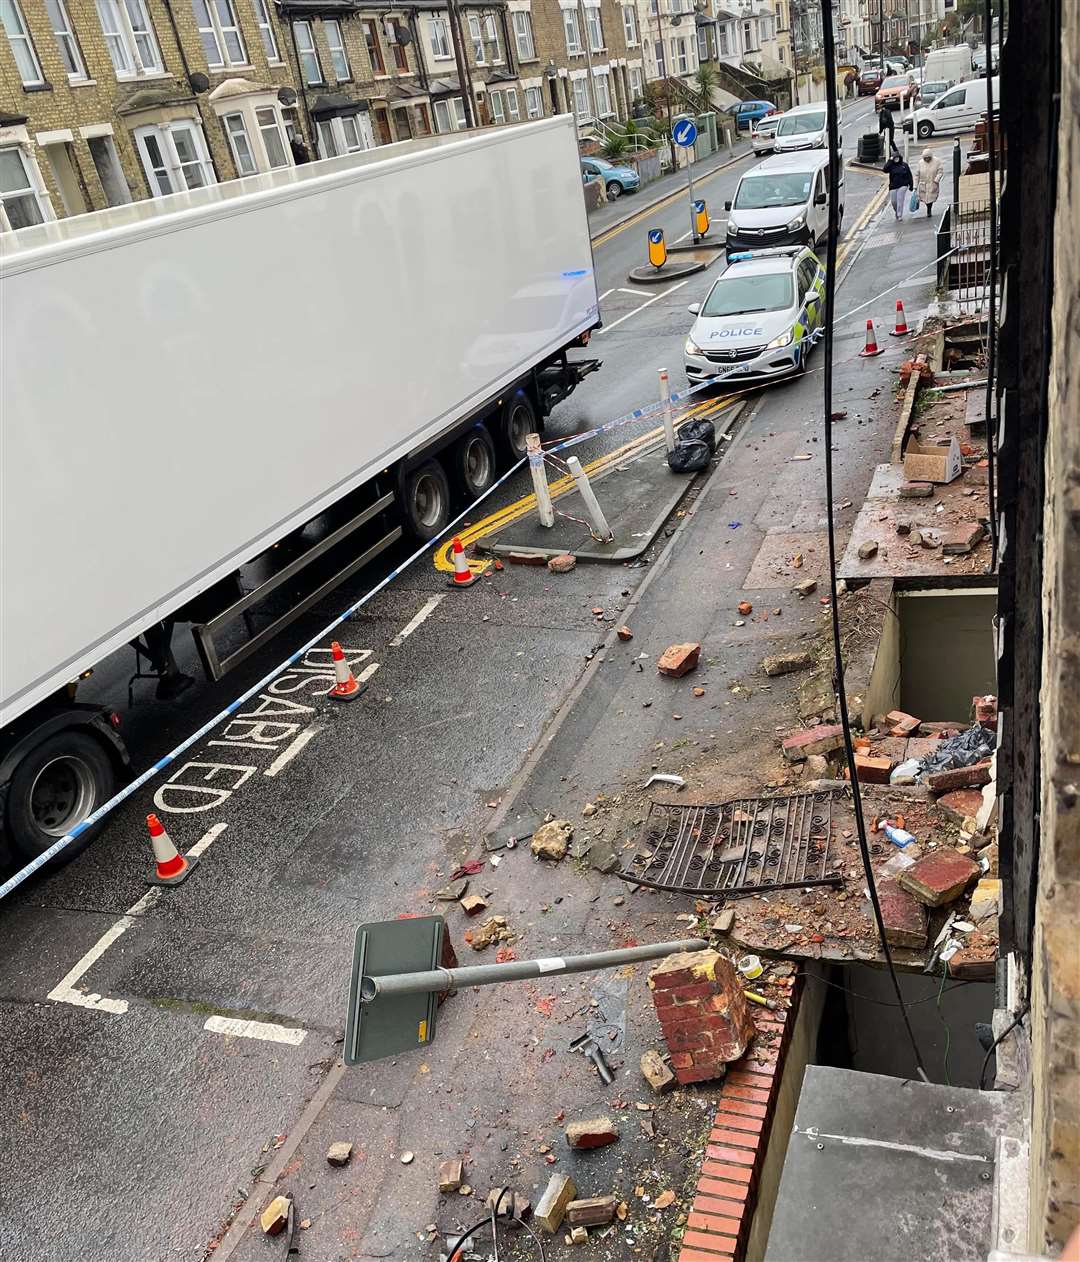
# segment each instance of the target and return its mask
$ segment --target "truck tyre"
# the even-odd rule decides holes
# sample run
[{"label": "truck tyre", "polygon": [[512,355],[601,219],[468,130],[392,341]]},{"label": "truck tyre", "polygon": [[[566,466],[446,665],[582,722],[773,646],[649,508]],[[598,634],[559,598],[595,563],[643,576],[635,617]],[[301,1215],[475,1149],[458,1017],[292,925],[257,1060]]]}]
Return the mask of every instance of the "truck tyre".
[{"label": "truck tyre", "polygon": [[456,441],[452,453],[452,474],[455,488],[467,503],[471,503],[492,486],[496,479],[497,469],[495,446],[485,424],[478,424]]},{"label": "truck tyre", "polygon": [[[36,858],[113,794],[115,785],[115,769],[105,749],[93,736],[76,729],[67,729],[54,735],[29,752],[19,763],[10,781],[5,812],[5,826],[12,843],[22,856],[29,861]],[[84,832],[58,856],[58,861],[66,861],[84,850],[101,826],[100,822]]]},{"label": "truck tyre", "polygon": [[499,440],[506,456],[511,462],[516,462],[525,456],[527,447],[526,438],[529,433],[537,432],[537,426],[535,410],[528,394],[523,390],[519,390],[504,405],[499,425]]},{"label": "truck tyre", "polygon": [[450,516],[450,492],[447,476],[441,464],[435,460],[429,460],[412,469],[405,477],[402,494],[402,509],[408,530],[419,540],[428,541],[438,536],[445,528]]},{"label": "truck tyre", "polygon": [[920,120],[917,126],[917,134],[920,139],[927,139],[934,134],[934,125],[928,120]]}]

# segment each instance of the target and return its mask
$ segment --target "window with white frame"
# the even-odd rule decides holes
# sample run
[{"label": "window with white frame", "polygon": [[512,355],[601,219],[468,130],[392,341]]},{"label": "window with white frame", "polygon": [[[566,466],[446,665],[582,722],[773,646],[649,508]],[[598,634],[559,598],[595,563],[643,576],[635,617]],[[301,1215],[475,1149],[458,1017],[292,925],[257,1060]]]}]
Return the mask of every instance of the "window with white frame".
[{"label": "window with white frame", "polygon": [[610,117],[614,113],[608,76],[597,72],[594,76],[594,90],[597,112],[601,118]]},{"label": "window with white frame", "polygon": [[643,73],[641,67],[631,67],[629,70],[629,80],[631,95],[634,100],[642,99],[643,95]]},{"label": "window with white frame", "polygon": [[452,49],[447,19],[440,17],[434,16],[429,18],[429,36],[432,49],[433,59],[440,60],[450,59],[452,55]]},{"label": "window with white frame", "polygon": [[659,16],[659,5],[658,0],[650,0],[649,6],[650,16]]},{"label": "window with white frame", "polygon": [[268,0],[253,0],[253,6],[265,54],[268,62],[276,63],[281,60],[278,48],[276,35],[269,12]]},{"label": "window with white frame", "polygon": [[463,98],[459,97],[450,98],[458,130],[467,128],[467,122]]},{"label": "window with white frame", "polygon": [[506,90],[506,111],[509,122],[516,122],[520,121],[520,115],[519,100],[517,90],[512,88]]},{"label": "window with white frame", "polygon": [[106,44],[118,79],[127,79],[146,75],[163,73],[164,68],[145,0],[124,0],[123,5],[117,0],[95,0]]},{"label": "window with white frame", "polygon": [[133,199],[111,134],[87,138],[88,149],[104,193],[107,205],[111,207],[130,203]]},{"label": "window with white frame", "polygon": [[718,55],[724,57],[731,55],[730,24],[719,24],[717,28],[718,42]]},{"label": "window with white frame", "polygon": [[574,112],[579,121],[589,121],[592,117],[592,113],[586,80],[582,77],[572,81],[573,89]]},{"label": "window with white frame", "polygon": [[[26,87],[41,86],[46,82],[23,14],[16,0],[0,0],[0,19],[7,35],[22,83]],[[21,155],[16,154],[16,160],[20,160]]]},{"label": "window with white frame", "polygon": [[689,70],[689,62],[687,50],[687,40],[683,37],[672,37],[671,42],[672,63],[675,73],[679,75],[686,75]]},{"label": "window with white frame", "polygon": [[324,158],[340,156],[374,147],[374,142],[367,119],[358,114],[352,114],[317,121],[317,127],[320,156]]},{"label": "window with white frame", "polygon": [[335,19],[324,18],[323,26],[335,78],[340,82],[349,80],[352,78],[340,22]]},{"label": "window with white frame", "polygon": [[771,16],[763,13],[758,19],[759,40],[763,43],[772,39],[774,34],[772,24],[773,20]]},{"label": "window with white frame", "polygon": [[496,19],[493,15],[486,15],[483,21],[483,34],[484,42],[493,62],[498,63],[503,60],[501,47]]},{"label": "window with white frame", "polygon": [[162,196],[206,186],[217,182],[201,128],[194,120],[179,120],[170,123],[137,128],[134,133],[137,148],[142,161],[152,196]]},{"label": "window with white frame", "polygon": [[654,59],[657,77],[664,78],[667,74],[664,45],[662,40],[656,40],[653,47],[654,51]]},{"label": "window with white frame", "polygon": [[441,134],[452,132],[455,128],[449,102],[445,99],[433,101],[433,108],[436,131]]},{"label": "window with white frame", "polygon": [[311,22],[298,20],[293,23],[294,36],[302,73],[306,84],[317,85],[323,82],[321,67],[314,41]]},{"label": "window with white frame", "polygon": [[275,106],[268,105],[256,108],[255,113],[256,122],[268,165],[271,169],[275,169],[292,165],[291,153],[288,148],[281,119]]},{"label": "window with white frame", "polygon": [[543,96],[542,91],[539,87],[524,88],[526,115],[528,119],[538,119],[544,117]]},{"label": "window with white frame", "polygon": [[76,39],[71,21],[63,0],[46,0],[46,7],[61,58],[70,82],[76,82],[87,78],[85,65],[80,48]]},{"label": "window with white frame", "polygon": [[638,42],[637,15],[635,7],[631,4],[624,4],[622,11],[623,15],[625,40],[627,46],[636,46]]},{"label": "window with white frame", "polygon": [[36,225],[53,218],[51,207],[34,160],[27,155],[20,146],[0,148],[0,229],[17,229]]},{"label": "window with white frame", "polygon": [[753,21],[744,21],[742,24],[743,48],[744,52],[753,51],[756,47],[753,36]]},{"label": "window with white frame", "polygon": [[604,50],[604,40],[600,8],[598,4],[586,6],[586,17],[589,39],[590,51],[597,52]]},{"label": "window with white frame", "polygon": [[707,27],[699,27],[697,31],[697,46],[699,62],[709,60],[710,56],[708,42],[707,31]]},{"label": "window with white frame", "polygon": [[242,176],[252,175],[258,171],[258,167],[247,130],[244,117],[240,112],[224,116],[223,122],[238,174]]},{"label": "window with white frame", "polygon": [[489,93],[489,103],[491,115],[493,123],[500,125],[506,122],[506,117],[503,92],[499,90],[494,90]]},{"label": "window with white frame", "polygon": [[581,54],[584,50],[582,42],[580,21],[577,8],[562,10],[566,45],[568,54],[573,55]]},{"label": "window with white frame", "polygon": [[220,68],[247,64],[247,57],[235,9],[232,0],[192,0],[193,11],[207,63],[209,68]]},{"label": "window with white frame", "polygon": [[468,15],[468,27],[474,62],[478,65],[486,64],[486,55],[481,20],[479,15],[473,13]]},{"label": "window with white frame", "polygon": [[515,11],[512,16],[516,47],[519,61],[529,61],[536,59],[535,43],[531,15],[528,11]]}]

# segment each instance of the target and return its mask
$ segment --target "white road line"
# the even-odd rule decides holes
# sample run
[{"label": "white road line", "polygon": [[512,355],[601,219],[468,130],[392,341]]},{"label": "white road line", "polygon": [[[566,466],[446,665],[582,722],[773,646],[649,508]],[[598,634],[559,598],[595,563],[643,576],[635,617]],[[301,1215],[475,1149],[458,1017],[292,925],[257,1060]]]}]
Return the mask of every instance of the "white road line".
[{"label": "white road line", "polygon": [[264,775],[268,777],[275,777],[294,758],[299,754],[302,750],[323,728],[319,725],[313,725],[300,733],[282,751],[264,771]]},{"label": "white road line", "polygon": [[375,674],[379,668],[379,663],[371,663],[362,671],[356,677],[359,682],[365,682]]},{"label": "white road line", "polygon": [[[628,294],[635,297],[642,297],[644,296],[641,290],[631,290],[627,288],[619,288],[617,292]],[[616,292],[614,291],[608,291],[611,292]]]},{"label": "white road line", "polygon": [[215,1015],[207,1019],[203,1028],[208,1031],[224,1035],[257,1039],[295,1046],[299,1046],[306,1037],[306,1031],[302,1029],[287,1027],[278,1024],[224,1017]]},{"label": "white road line", "polygon": [[598,301],[601,301],[615,291],[614,289],[610,289],[599,295]]},{"label": "white road line", "polygon": [[444,598],[444,594],[439,594],[430,598],[406,625],[390,642],[390,647],[398,647],[425,622]]},{"label": "white road line", "polygon": [[656,294],[633,311],[629,312],[613,322],[594,332],[594,337],[610,331],[626,320],[636,315],[660,299],[676,291],[689,282],[688,280],[683,280],[665,290],[661,293]]},{"label": "white road line", "polygon": [[[75,988],[79,980],[134,923],[142,915],[156,905],[163,895],[163,887],[154,887],[145,894],[97,940],[72,969],[48,995],[48,999],[92,1010],[124,1015],[130,1006],[127,1001],[84,992]],[[197,858],[206,850],[227,826],[224,822],[212,826],[187,853],[187,858]]]}]

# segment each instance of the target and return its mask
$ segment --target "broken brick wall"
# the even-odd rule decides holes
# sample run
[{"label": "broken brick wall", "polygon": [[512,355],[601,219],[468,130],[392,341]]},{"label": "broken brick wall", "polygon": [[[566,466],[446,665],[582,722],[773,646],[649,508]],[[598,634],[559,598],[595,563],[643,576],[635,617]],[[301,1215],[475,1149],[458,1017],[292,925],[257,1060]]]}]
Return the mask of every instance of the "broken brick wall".
[{"label": "broken brick wall", "polygon": [[[1055,233],[1051,360],[1043,526],[1043,647],[1041,701],[1041,810],[1031,994],[1033,1089],[1029,1249],[1055,1254],[1080,1222],[1080,561],[1080,271],[1080,244],[1074,231]],[[1080,118],[1074,108],[1062,108],[1060,116],[1056,223],[1068,225],[1080,223]],[[1063,102],[1075,101],[1080,88],[1080,4],[1061,5],[1061,89]]]},{"label": "broken brick wall", "polygon": [[727,1065],[743,1056],[756,1031],[740,978],[731,962],[716,951],[702,950],[669,956],[651,971],[648,984],[670,1054],[671,1066],[681,1086],[707,1081],[722,1075]]}]

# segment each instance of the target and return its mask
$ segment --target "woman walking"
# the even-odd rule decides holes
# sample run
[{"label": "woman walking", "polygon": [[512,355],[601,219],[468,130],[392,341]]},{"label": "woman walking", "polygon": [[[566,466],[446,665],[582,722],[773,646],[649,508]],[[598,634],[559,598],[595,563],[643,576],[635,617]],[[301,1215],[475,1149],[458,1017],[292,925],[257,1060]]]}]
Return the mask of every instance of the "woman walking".
[{"label": "woman walking", "polygon": [[931,216],[933,205],[939,195],[943,164],[928,147],[923,153],[917,169],[917,180],[916,185],[919,201],[926,206],[927,217]]},{"label": "woman walking", "polygon": [[884,165],[884,172],[889,176],[889,198],[892,203],[896,220],[902,221],[904,208],[909,192],[913,187],[913,178],[910,168],[901,155],[894,149],[889,159]]}]

